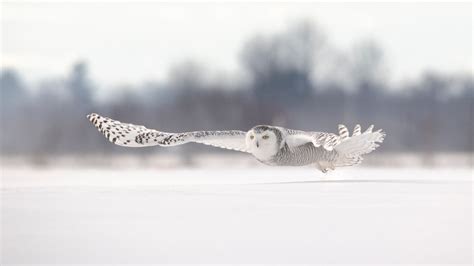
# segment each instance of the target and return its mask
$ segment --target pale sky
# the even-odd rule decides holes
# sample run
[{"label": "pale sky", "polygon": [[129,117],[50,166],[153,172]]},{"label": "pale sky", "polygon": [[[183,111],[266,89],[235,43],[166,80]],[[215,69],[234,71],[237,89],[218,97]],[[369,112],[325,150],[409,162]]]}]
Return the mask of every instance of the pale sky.
[{"label": "pale sky", "polygon": [[53,76],[66,75],[72,63],[80,59],[88,60],[93,78],[101,85],[135,84],[150,80],[159,81],[165,79],[171,66],[189,59],[205,64],[207,68],[221,72],[237,73],[241,71],[238,54],[245,40],[257,33],[269,34],[282,31],[292,22],[308,19],[317,23],[327,34],[331,43],[340,49],[349,51],[354,44],[362,39],[369,38],[376,40],[384,49],[391,77],[397,82],[414,78],[426,70],[446,72],[472,72],[472,3],[466,3],[320,3],[176,3],[92,3],[28,3],[2,2],[1,25],[2,67],[13,67],[19,70],[30,82]]}]

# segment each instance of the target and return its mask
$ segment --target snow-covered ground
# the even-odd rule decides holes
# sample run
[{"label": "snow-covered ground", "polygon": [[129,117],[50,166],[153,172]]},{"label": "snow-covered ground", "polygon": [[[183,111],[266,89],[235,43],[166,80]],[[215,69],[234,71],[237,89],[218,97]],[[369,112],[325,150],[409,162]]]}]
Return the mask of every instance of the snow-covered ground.
[{"label": "snow-covered ground", "polygon": [[310,168],[281,168],[261,167],[253,169],[231,168],[163,169],[20,169],[5,167],[2,171],[1,205],[2,210],[1,265],[19,263],[80,263],[316,263],[375,264],[406,263],[470,264],[472,259],[472,170],[468,168],[460,169],[435,169],[409,168],[399,169],[358,167],[338,170],[327,175]]}]

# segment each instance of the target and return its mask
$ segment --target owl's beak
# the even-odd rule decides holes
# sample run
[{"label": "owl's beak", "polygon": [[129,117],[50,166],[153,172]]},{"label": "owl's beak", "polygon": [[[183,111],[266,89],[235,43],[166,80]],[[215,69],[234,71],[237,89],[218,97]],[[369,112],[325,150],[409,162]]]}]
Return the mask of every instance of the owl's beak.
[{"label": "owl's beak", "polygon": [[258,140],[256,143],[256,146],[258,149],[259,145]]}]

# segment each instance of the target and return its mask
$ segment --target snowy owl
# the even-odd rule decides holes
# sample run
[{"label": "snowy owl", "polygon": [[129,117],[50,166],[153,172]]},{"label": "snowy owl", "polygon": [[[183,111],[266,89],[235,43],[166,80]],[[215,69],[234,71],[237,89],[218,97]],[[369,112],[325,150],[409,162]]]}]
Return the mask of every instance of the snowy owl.
[{"label": "snowy owl", "polygon": [[166,146],[174,146],[192,142],[205,144],[227,149],[235,150],[252,154],[259,162],[273,166],[294,166],[313,165],[318,169],[325,173],[329,170],[333,170],[337,167],[357,165],[362,161],[362,155],[369,153],[377,148],[384,139],[385,134],[381,129],[373,132],[373,125],[362,133],[360,125],[356,125],[351,136],[347,128],[343,125],[338,126],[339,134],[296,130],[276,126],[258,125],[246,132],[238,130],[218,131],[200,131],[177,133],[169,133],[131,124],[123,123],[94,113],[87,116],[94,126],[110,141],[115,144],[127,147]]}]

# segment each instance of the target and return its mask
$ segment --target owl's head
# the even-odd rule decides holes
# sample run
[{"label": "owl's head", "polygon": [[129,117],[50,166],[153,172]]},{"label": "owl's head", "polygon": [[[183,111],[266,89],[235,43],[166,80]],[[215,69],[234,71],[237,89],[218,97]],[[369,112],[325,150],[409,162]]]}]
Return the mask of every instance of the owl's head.
[{"label": "owl's head", "polygon": [[260,125],[254,127],[247,132],[246,139],[246,146],[254,156],[261,160],[267,160],[276,155],[280,148],[280,144],[282,140],[282,133],[278,128],[270,126]]}]

